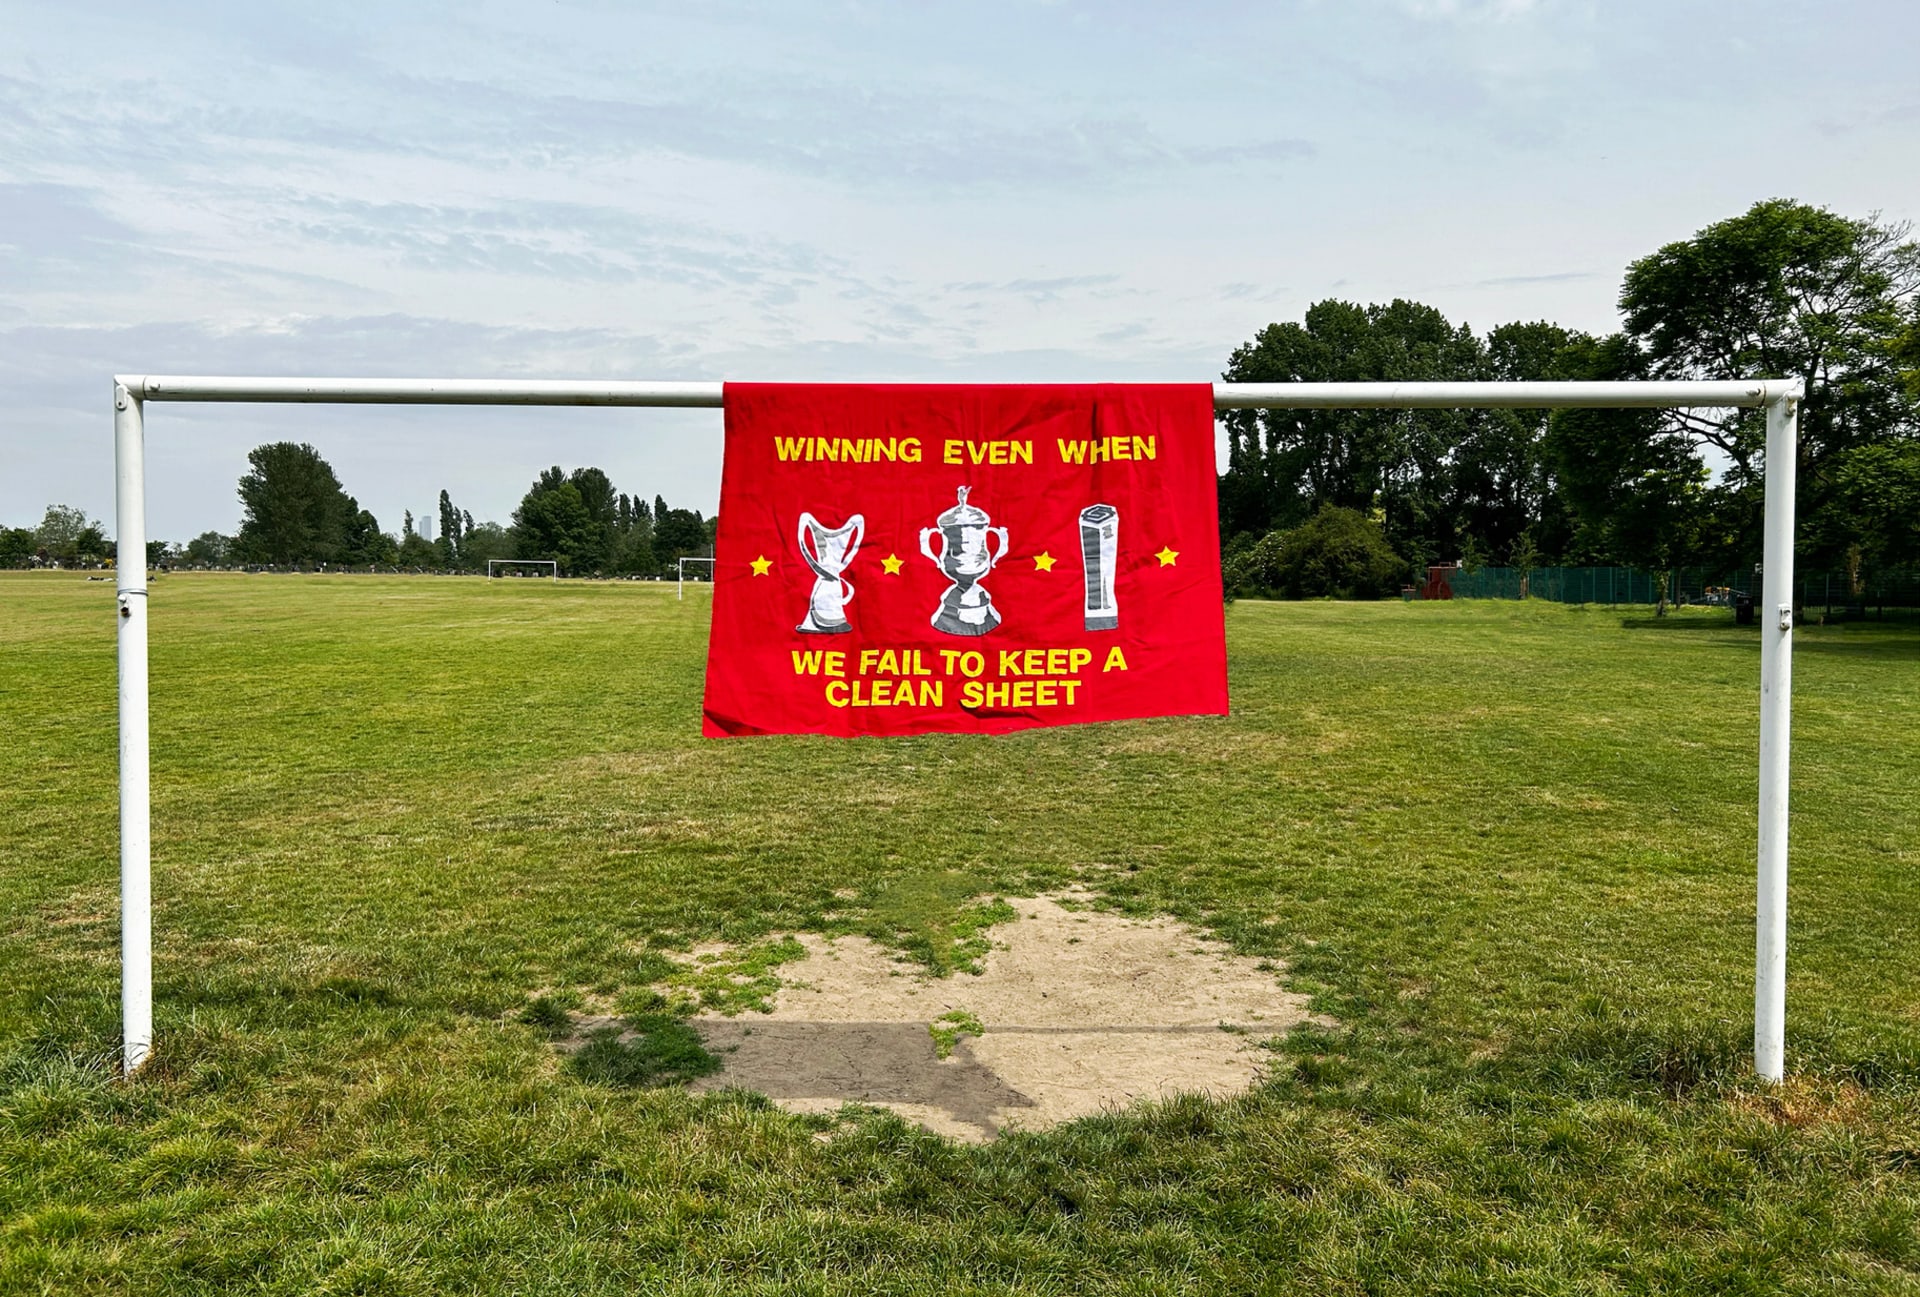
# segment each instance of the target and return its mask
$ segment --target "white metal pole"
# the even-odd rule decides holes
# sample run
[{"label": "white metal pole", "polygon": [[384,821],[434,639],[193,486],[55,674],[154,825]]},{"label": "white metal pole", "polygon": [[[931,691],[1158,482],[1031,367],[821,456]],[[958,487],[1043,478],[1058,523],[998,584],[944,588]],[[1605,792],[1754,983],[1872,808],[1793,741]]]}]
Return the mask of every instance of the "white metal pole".
[{"label": "white metal pole", "polygon": [[677,561],[677,599],[684,601],[684,558]]},{"label": "white metal pole", "polygon": [[130,1076],[145,1062],[152,1048],[151,860],[147,586],[143,410],[140,399],[116,382],[114,398],[118,635],[118,694],[123,1049],[123,1071]]},{"label": "white metal pole", "polygon": [[1767,404],[1761,637],[1761,672],[1754,1055],[1756,1072],[1765,1080],[1779,1082],[1784,1076],[1791,672],[1798,398],[1798,392]]}]

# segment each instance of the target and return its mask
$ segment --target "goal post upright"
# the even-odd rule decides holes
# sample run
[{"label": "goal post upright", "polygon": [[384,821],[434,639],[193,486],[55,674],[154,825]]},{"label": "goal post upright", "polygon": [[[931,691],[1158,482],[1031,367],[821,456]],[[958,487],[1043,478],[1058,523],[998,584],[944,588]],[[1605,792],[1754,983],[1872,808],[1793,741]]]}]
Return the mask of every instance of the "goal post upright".
[{"label": "goal post upright", "polygon": [[1799,406],[1803,393],[1797,390],[1767,402],[1761,606],[1761,670],[1754,1054],[1756,1072],[1767,1081],[1778,1083],[1784,1076],[1792,630],[1794,614],[1793,586]]},{"label": "goal post upright", "polygon": [[[1754,1066],[1761,1078],[1779,1082],[1784,1074],[1785,979],[1793,559],[1798,410],[1805,389],[1798,380],[1712,381],[1212,384],[1215,409],[1364,408],[1763,408],[1767,423],[1764,512],[1756,936]],[[721,408],[724,388],[720,382],[646,382],[160,376],[115,377],[116,544],[122,560],[116,564],[122,946],[123,1069],[132,1076],[153,1049],[151,928],[151,839],[144,439],[144,401]]]},{"label": "goal post upright", "polygon": [[123,1065],[129,1075],[145,1061],[152,1047],[151,837],[146,537],[143,404],[138,395],[117,379],[114,391],[117,648]]}]

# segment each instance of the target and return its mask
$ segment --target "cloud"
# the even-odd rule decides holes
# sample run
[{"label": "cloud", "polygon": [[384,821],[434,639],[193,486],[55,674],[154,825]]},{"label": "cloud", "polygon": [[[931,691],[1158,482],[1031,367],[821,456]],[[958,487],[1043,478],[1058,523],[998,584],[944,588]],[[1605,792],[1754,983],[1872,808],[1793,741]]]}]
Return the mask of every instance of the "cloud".
[{"label": "cloud", "polygon": [[801,243],[736,235],[714,226],[665,219],[610,205],[530,200],[484,207],[272,193],[246,195],[257,214],[248,220],[259,231],[291,241],[375,253],[417,268],[446,273],[481,272],[602,283],[650,280],[703,288],[811,281],[824,276],[850,277],[850,265]]},{"label": "cloud", "polygon": [[1585,270],[1526,275],[1500,276],[1473,281],[1469,286],[1477,288],[1500,287],[1579,282],[1600,277],[1600,271]]},{"label": "cloud", "polygon": [[943,286],[946,291],[979,295],[1008,295],[1020,297],[1034,304],[1057,302],[1070,293],[1107,288],[1120,282],[1120,275],[1111,273],[1000,280],[978,280],[950,283]]},{"label": "cloud", "polygon": [[1414,17],[1427,20],[1457,22],[1504,22],[1528,16],[1542,10],[1541,0],[1406,0],[1404,9]]}]

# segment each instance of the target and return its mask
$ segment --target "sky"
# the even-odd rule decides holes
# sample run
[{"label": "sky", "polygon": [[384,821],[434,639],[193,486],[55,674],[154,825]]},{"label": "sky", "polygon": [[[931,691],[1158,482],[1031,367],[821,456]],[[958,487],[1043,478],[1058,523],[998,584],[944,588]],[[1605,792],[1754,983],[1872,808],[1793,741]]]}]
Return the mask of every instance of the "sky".
[{"label": "sky", "polygon": [[[112,523],[111,377],[113,373],[870,381],[1212,381],[1236,346],[1321,299],[1422,301],[1481,331],[1517,319],[1608,331],[1627,263],[1767,197],[1791,197],[1853,216],[1920,218],[1920,7],[1899,1],[1274,0],[1261,4],[969,0],[965,3],[326,3],[0,3],[0,525],[31,526],[56,502]],[[246,450],[266,440],[310,441],[390,532],[406,510],[431,519],[441,488],[477,519],[504,521],[543,466],[600,465],[622,490],[710,512],[717,503],[722,424],[716,411],[148,405],[149,536],[171,540],[237,528]]]}]

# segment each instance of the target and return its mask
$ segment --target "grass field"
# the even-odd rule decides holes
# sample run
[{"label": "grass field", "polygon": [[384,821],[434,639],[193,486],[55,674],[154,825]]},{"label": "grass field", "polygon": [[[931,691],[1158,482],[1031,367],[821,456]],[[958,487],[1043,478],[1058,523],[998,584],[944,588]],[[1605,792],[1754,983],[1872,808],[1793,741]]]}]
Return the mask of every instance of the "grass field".
[{"label": "grass field", "polygon": [[[1044,731],[997,739],[705,741],[697,737],[707,593],[676,603],[670,587],[404,578],[169,576],[152,594],[157,1057],[135,1085],[111,1079],[118,1034],[113,590],[69,575],[0,576],[0,1291],[399,1293],[1920,1292],[1920,627],[1810,627],[1797,636],[1788,1084],[1773,1093],[1749,1079],[1758,637],[1718,612],[1652,617],[1536,604],[1234,604],[1227,615],[1235,715]],[[658,975],[646,953],[721,939],[776,976],[780,936],[794,931],[867,932],[942,970],[965,958],[988,896],[1030,894],[1078,880],[1124,911],[1185,917],[1249,954],[1282,959],[1340,1029],[1298,1032],[1276,1048],[1273,1080],[1237,1102],[1180,1100],[964,1149],[873,1110],[799,1119],[753,1096],[599,1084],[567,1070],[524,1011],[535,996],[633,993]]]}]

